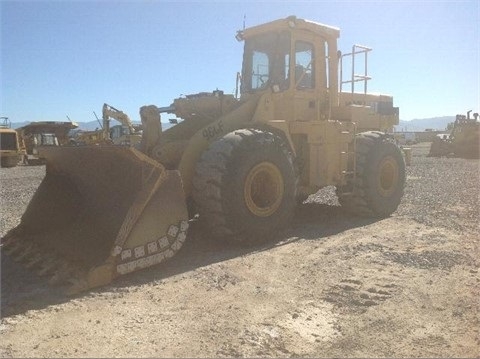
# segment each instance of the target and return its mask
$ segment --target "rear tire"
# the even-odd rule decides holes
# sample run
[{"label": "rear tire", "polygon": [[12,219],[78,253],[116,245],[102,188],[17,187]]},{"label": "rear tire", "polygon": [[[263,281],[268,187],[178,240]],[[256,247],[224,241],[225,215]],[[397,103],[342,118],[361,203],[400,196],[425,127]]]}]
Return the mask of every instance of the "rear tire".
[{"label": "rear tire", "polygon": [[199,210],[200,220],[215,237],[228,239],[246,243],[257,243],[271,239],[277,232],[288,224],[293,216],[296,200],[296,187],[297,177],[294,168],[292,155],[283,139],[272,132],[253,129],[242,129],[228,134],[213,143],[202,156],[196,167],[196,173],[193,182],[193,197]]},{"label": "rear tire", "polygon": [[357,151],[356,155],[355,182],[352,177],[345,186],[339,186],[336,191],[341,205],[350,213],[368,217],[388,217],[397,209],[403,196],[405,181],[405,163],[400,149],[388,135],[375,131],[357,134],[356,143]]}]

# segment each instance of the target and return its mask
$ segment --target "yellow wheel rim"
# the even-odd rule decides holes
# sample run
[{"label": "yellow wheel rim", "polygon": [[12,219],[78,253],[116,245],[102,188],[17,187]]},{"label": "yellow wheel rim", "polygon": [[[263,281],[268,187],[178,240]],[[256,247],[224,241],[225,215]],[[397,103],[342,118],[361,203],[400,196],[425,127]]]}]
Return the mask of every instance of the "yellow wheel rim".
[{"label": "yellow wheel rim", "polygon": [[281,173],[277,166],[269,162],[262,162],[253,167],[247,175],[244,188],[244,196],[246,205],[250,212],[256,216],[263,217],[267,217],[275,213],[280,206],[284,193],[284,181]]},{"label": "yellow wheel rim", "polygon": [[388,197],[392,195],[395,191],[398,185],[399,177],[399,169],[397,161],[391,156],[386,156],[381,162],[379,168],[378,186],[379,192],[383,197]]}]

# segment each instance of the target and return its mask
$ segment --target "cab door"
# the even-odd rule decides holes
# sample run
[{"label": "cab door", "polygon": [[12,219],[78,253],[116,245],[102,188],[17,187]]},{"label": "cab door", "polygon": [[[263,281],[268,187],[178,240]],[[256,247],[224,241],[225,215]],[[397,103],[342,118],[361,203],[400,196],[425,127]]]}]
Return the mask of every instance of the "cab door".
[{"label": "cab door", "polygon": [[311,188],[321,187],[331,182],[331,178],[338,172],[332,161],[324,160],[338,155],[340,151],[335,143],[336,139],[336,130],[334,122],[328,121],[330,109],[329,103],[328,58],[328,49],[327,42],[321,36],[302,32],[297,32],[292,42],[292,62],[293,72],[292,77],[294,82],[292,86],[294,91],[293,96],[294,120],[290,125],[290,131],[297,143],[302,143],[303,168],[301,182]]},{"label": "cab door", "polygon": [[317,35],[315,36],[309,33],[300,33],[294,37],[292,46],[293,50],[292,61],[294,96],[295,121],[313,121],[323,119],[325,111],[325,96],[327,92],[326,67],[325,41]]}]

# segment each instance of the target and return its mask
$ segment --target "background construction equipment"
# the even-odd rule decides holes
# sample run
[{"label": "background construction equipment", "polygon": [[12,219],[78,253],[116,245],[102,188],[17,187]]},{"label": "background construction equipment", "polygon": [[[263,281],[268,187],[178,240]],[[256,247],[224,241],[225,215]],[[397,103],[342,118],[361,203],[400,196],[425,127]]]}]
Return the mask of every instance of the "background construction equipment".
[{"label": "background construction equipment", "polygon": [[480,158],[480,122],[478,121],[479,113],[474,113],[472,119],[469,114],[473,111],[469,110],[466,115],[456,115],[456,119],[453,125],[452,132],[448,135],[437,135],[433,141],[430,150],[429,157],[434,157],[451,156],[465,158]]},{"label": "background construction equipment", "polygon": [[45,164],[45,160],[40,153],[41,147],[48,146],[63,146],[69,143],[69,132],[73,129],[77,128],[79,124],[73,122],[38,121],[40,122],[33,122],[17,129],[21,145],[24,152],[23,162],[30,165],[39,164]]},{"label": "background construction equipment", "polygon": [[1,117],[2,122],[0,124],[0,159],[1,167],[13,167],[17,166],[21,159],[23,154],[20,144],[19,138],[17,132],[11,128],[11,124],[7,117]]}]

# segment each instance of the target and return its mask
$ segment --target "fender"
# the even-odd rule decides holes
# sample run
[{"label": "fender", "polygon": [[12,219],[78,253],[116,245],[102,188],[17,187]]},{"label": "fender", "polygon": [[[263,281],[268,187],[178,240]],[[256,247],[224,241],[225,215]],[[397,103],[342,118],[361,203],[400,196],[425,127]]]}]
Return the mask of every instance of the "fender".
[{"label": "fender", "polygon": [[253,96],[234,110],[222,116],[218,119],[199,130],[195,134],[190,140],[183,154],[178,167],[181,175],[186,196],[188,197],[191,193],[192,185],[192,181],[195,171],[195,165],[204,151],[208,148],[210,144],[228,133],[238,129],[243,128],[250,122],[251,123],[255,113],[261,95],[259,96]]}]

